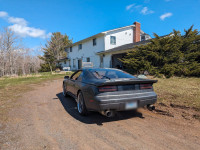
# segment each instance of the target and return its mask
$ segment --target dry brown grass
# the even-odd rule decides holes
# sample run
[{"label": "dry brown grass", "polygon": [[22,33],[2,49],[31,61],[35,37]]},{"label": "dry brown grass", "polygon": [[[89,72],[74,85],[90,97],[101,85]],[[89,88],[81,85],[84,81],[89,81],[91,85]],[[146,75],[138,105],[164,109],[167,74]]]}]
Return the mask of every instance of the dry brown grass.
[{"label": "dry brown grass", "polygon": [[0,98],[0,121],[6,121],[8,119],[7,114],[11,108],[12,109],[14,107],[18,107],[19,105],[20,104],[16,103],[18,98],[25,92],[26,92],[32,89],[30,86],[26,85],[21,85],[17,86],[9,86],[3,89],[0,89],[0,93],[1,97]]},{"label": "dry brown grass", "polygon": [[[64,74],[60,74],[42,73],[40,74],[34,74],[25,76],[21,76],[9,77],[0,78],[0,121],[5,121],[8,119],[7,114],[11,108],[19,106],[18,105],[17,100],[23,93],[31,90],[32,89],[45,81],[50,81],[56,79],[62,78],[64,77],[66,73]],[[67,73],[67,75],[73,73],[71,72],[72,73]]]},{"label": "dry brown grass", "polygon": [[166,79],[157,79],[158,81],[158,83],[154,84],[154,89],[158,95],[158,102],[163,103],[167,105],[185,107],[190,107],[200,110],[200,78],[184,78],[172,77],[174,78]]},{"label": "dry brown grass", "polygon": [[[200,78],[184,78],[172,77],[174,78],[166,79],[157,79],[158,83],[154,84],[154,88],[156,92],[158,95],[158,103],[162,103],[167,105],[185,107],[191,107],[200,110]],[[7,115],[6,115],[10,109],[17,105],[16,101],[18,97],[19,97],[25,92],[31,90],[34,86],[30,86],[30,84],[35,84],[35,86],[36,86],[44,81],[61,78],[65,75],[60,74],[62,75],[53,75],[49,76],[39,75],[25,77],[11,78],[1,78],[0,83],[0,121],[3,120],[7,120]]]}]

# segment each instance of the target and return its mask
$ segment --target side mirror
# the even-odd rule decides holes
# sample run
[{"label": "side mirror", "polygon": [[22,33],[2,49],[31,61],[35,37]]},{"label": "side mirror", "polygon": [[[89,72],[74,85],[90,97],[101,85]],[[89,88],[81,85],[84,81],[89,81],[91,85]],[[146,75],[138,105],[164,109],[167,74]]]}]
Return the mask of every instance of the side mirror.
[{"label": "side mirror", "polygon": [[69,76],[65,76],[64,79],[69,79]]}]

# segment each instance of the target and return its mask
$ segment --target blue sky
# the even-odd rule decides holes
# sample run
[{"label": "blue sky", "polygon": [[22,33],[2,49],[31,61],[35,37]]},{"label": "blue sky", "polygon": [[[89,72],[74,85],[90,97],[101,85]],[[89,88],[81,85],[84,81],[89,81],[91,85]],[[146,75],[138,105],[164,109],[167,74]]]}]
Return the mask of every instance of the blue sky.
[{"label": "blue sky", "polygon": [[200,0],[0,0],[0,28],[8,26],[15,32],[24,39],[24,43],[27,47],[35,49],[42,44],[43,46],[51,33],[59,31],[64,34],[65,33],[71,38],[73,38],[73,43],[87,37],[103,31],[129,25],[136,21],[140,22],[142,30],[150,35],[154,32],[161,36],[170,33],[174,29],[182,31],[194,24],[194,27],[200,30]]}]

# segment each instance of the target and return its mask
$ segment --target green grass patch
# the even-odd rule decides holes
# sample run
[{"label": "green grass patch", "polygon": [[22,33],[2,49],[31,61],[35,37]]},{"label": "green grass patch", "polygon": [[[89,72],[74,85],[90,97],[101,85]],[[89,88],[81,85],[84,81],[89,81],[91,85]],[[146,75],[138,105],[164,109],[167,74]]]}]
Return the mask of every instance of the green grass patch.
[{"label": "green grass patch", "polygon": [[6,88],[8,86],[13,86],[21,84],[27,84],[38,83],[42,81],[49,80],[53,79],[64,78],[65,75],[70,75],[73,73],[71,72],[67,72],[63,74],[58,73],[54,73],[52,74],[49,72],[43,72],[45,73],[33,74],[25,76],[9,77],[4,77],[0,78],[0,89]]}]

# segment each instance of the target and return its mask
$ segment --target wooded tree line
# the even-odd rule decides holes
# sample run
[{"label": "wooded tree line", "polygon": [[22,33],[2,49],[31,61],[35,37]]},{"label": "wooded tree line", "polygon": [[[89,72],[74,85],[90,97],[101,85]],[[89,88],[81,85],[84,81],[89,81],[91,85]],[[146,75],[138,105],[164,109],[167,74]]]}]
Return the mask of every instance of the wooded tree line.
[{"label": "wooded tree line", "polygon": [[37,73],[40,68],[40,65],[42,61],[37,57],[39,56],[33,56],[30,49],[24,47],[22,43],[20,38],[15,35],[14,32],[7,28],[4,28],[4,29],[0,31],[0,78],[1,76],[12,75],[23,75],[33,73]]},{"label": "wooded tree line", "polygon": [[147,45],[138,46],[130,52],[128,53],[126,57],[122,59],[122,61],[131,73],[137,73],[141,71],[148,71],[151,75],[155,75],[159,77],[163,75],[167,77],[176,76],[195,76],[200,77],[200,35],[197,29],[193,30],[193,25],[188,30],[184,30],[184,34],[182,36],[180,31],[173,30],[173,32],[167,36],[163,37],[160,37],[156,34],[154,34],[155,38],[153,38]]},{"label": "wooded tree line", "polygon": [[63,35],[59,32],[52,33],[51,39],[46,41],[45,47],[42,47],[41,50],[44,53],[43,56],[34,55],[32,54],[32,50],[28,48],[25,48],[22,43],[22,39],[17,36],[16,36],[14,32],[8,28],[4,28],[4,29],[0,31],[0,77],[2,76],[19,75],[24,75],[34,73],[36,73],[40,71],[44,72],[55,70],[56,66],[56,61],[62,58],[66,57],[65,48],[67,45],[72,43],[72,39],[70,41],[67,35]]}]

